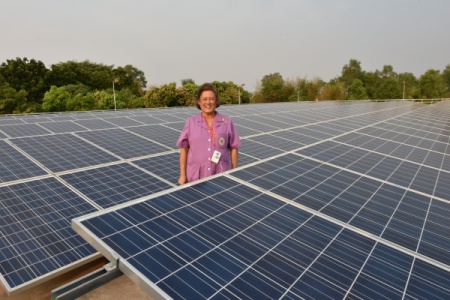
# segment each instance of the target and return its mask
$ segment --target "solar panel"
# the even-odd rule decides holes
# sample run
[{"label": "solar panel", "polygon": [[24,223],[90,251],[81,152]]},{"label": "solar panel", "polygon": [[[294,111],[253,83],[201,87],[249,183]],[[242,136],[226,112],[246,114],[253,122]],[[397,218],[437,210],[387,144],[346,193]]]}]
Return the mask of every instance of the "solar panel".
[{"label": "solar panel", "polygon": [[[177,187],[179,156],[175,143],[187,117],[200,112],[196,108],[142,109],[136,110],[12,116],[0,119],[1,151],[9,154],[0,156],[0,188],[9,189],[7,203],[26,203],[35,199],[56,198],[58,192],[87,208],[86,212],[59,214],[60,204],[46,207],[48,214],[61,216],[60,225],[66,232],[70,218],[94,213],[82,220],[101,219],[105,226],[92,231],[114,246],[101,254],[109,256],[111,249],[122,254],[138,250],[127,273],[162,271],[142,267],[141,257],[147,257],[146,248],[183,264],[192,256],[193,265],[178,269],[160,281],[162,293],[179,293],[178,286],[189,292],[192,288],[178,280],[191,273],[189,280],[201,279],[194,293],[206,293],[200,288],[223,287],[215,295],[233,297],[254,293],[263,297],[283,292],[281,297],[296,298],[300,295],[323,295],[322,289],[334,295],[370,295],[369,285],[397,294],[402,284],[394,287],[383,281],[388,275],[377,275],[381,284],[372,280],[376,275],[364,269],[366,263],[354,268],[344,253],[320,255],[334,248],[318,243],[323,239],[311,233],[321,232],[333,243],[341,239],[353,247],[364,238],[371,247],[362,251],[361,259],[390,267],[393,262],[382,256],[371,256],[375,249],[414,261],[404,268],[414,286],[407,285],[407,295],[449,294],[444,281],[435,276],[447,276],[448,239],[445,218],[450,185],[447,166],[450,161],[445,144],[448,129],[443,112],[449,108],[445,102],[432,106],[403,101],[376,103],[363,101],[350,103],[338,102],[262,104],[257,105],[221,106],[219,110],[233,119],[243,142],[238,170],[201,183]],[[66,239],[53,232],[41,240],[38,230],[27,233],[53,251],[39,252],[41,261],[51,264],[34,271],[35,265],[24,263],[24,274],[8,273],[18,257],[29,255],[18,238],[10,239],[1,236],[0,259],[1,280],[9,294],[19,291],[83,262],[98,254],[77,236],[67,235],[75,247],[91,249],[74,260],[53,263],[65,255],[64,247],[51,247],[66,243]],[[21,205],[3,211],[0,220],[3,225],[23,215],[40,214],[41,210]],[[309,265],[301,263],[307,258],[291,252],[290,247],[300,247],[306,252],[317,247]],[[45,187],[42,195],[34,190],[26,195],[17,193],[20,184]],[[130,230],[124,235],[119,234],[115,224],[119,206],[121,222]],[[285,271],[291,264],[291,259],[302,266],[293,274]],[[255,253],[241,254],[240,242],[255,249]],[[280,238],[284,239],[278,248],[269,249],[267,243]],[[423,203],[430,203],[426,217],[417,218],[416,213],[423,216]],[[377,163],[396,162],[384,170]],[[223,258],[223,263],[216,269],[208,267]],[[298,229],[303,239],[290,239]],[[146,276],[141,276],[146,285],[155,286]],[[291,279],[291,288],[287,290],[284,276]],[[209,248],[212,242],[215,246],[208,252],[202,252],[205,244]],[[422,223],[422,235],[418,237],[418,220]],[[225,286],[224,282],[231,276],[236,279]],[[255,257],[254,263],[248,263],[248,254]],[[394,243],[398,231],[400,235],[399,244]],[[39,129],[26,131],[24,125]],[[149,246],[156,239],[159,246]],[[266,250],[261,257],[253,255]],[[372,197],[363,205],[364,197]],[[341,270],[331,277],[332,270]],[[413,244],[420,250],[413,252]],[[9,134],[2,130],[8,126]]]},{"label": "solar panel", "polygon": [[23,137],[37,135],[42,135],[51,133],[51,132],[42,127],[35,124],[21,124],[15,125],[17,124],[13,125],[5,125],[0,126],[0,130],[8,136],[11,137]]},{"label": "solar panel", "polygon": [[71,134],[63,134],[59,135],[49,135],[45,136],[11,139],[10,141],[51,171],[56,172],[71,170],[110,162],[118,160],[118,158]]},{"label": "solar panel", "polygon": [[97,145],[122,158],[130,158],[160,153],[166,151],[173,150],[155,142],[151,141],[130,133],[123,129],[115,129],[83,132],[77,133],[77,135]]},{"label": "solar panel", "polygon": [[171,187],[172,186],[131,165],[126,163],[108,166],[62,175],[61,178],[86,196],[91,200],[101,207],[105,208],[148,195]]},{"label": "solar panel", "polygon": [[95,119],[89,118],[91,119],[84,119],[73,121],[76,123],[85,128],[92,130],[109,129],[113,128],[117,128],[117,125],[114,124],[105,120],[99,119]]},{"label": "solar panel", "polygon": [[40,127],[41,126],[54,133],[63,133],[79,131],[85,130],[85,128],[73,122],[69,121],[61,121],[57,122],[54,122],[40,123]]},{"label": "solar panel", "polygon": [[0,170],[0,183],[5,182],[18,180],[48,174],[45,171],[6,142],[4,141],[0,141],[0,155],[1,159]]},{"label": "solar panel", "polygon": [[177,185],[180,172],[179,171],[179,152],[174,152],[172,153],[166,154],[138,160],[133,161],[133,164],[152,173],[165,180]]},{"label": "solar panel", "polygon": [[75,193],[52,177],[39,180],[0,187],[0,205],[1,223],[0,230],[1,234],[0,241],[0,272],[3,278],[2,282],[8,290],[19,290],[40,276],[46,275],[81,260],[86,260],[91,256],[95,254],[95,250],[75,233],[70,226],[70,220],[75,217],[95,211],[96,209]]},{"label": "solar panel", "polygon": [[159,143],[173,149],[177,146],[175,144],[180,134],[180,131],[172,129],[172,128],[161,125],[150,125],[146,126],[141,126],[129,128],[127,129],[130,131],[137,134]]}]

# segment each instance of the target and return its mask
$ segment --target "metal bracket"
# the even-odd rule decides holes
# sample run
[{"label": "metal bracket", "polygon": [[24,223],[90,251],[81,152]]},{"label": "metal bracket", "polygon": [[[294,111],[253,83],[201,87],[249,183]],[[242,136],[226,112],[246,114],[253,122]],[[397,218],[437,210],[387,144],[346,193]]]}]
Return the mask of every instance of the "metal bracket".
[{"label": "metal bracket", "polygon": [[69,283],[51,291],[51,300],[66,300],[75,299],[85,294],[110,281],[118,277],[123,274],[118,267],[119,259],[115,259],[101,268],[92,272]]}]

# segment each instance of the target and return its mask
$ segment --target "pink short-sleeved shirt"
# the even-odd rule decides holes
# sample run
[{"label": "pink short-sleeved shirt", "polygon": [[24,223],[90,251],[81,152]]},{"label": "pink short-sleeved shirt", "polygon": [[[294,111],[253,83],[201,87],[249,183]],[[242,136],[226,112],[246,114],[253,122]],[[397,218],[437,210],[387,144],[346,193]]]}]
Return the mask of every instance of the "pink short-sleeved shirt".
[{"label": "pink short-sleeved shirt", "polygon": [[[225,171],[229,170],[231,166],[230,149],[238,148],[242,145],[237,132],[230,118],[216,112],[215,121],[215,142],[212,141],[211,135],[208,131],[208,126],[204,120],[201,113],[197,115],[188,118],[184,127],[176,144],[179,148],[189,148],[187,160],[187,180],[189,182]],[[219,151],[221,154],[219,162],[216,164],[210,160],[215,150]]]}]

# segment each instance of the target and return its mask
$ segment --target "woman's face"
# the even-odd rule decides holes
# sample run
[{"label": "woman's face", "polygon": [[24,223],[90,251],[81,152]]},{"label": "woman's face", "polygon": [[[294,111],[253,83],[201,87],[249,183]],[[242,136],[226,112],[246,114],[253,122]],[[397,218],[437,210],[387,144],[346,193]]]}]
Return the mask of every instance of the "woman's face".
[{"label": "woman's face", "polygon": [[203,91],[201,95],[199,100],[198,101],[201,111],[205,114],[210,114],[214,113],[217,105],[217,100],[213,91]]}]

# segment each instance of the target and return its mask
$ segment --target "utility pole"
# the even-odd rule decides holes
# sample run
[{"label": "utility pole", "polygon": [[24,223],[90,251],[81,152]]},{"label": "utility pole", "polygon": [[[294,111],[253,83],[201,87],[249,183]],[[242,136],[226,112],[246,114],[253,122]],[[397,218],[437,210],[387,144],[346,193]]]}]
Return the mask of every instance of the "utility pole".
[{"label": "utility pole", "polygon": [[116,102],[115,87],[115,82],[116,84],[119,80],[119,78],[115,78],[115,80],[114,78],[112,82],[113,84],[113,91],[114,107],[114,111],[116,111]]},{"label": "utility pole", "polygon": [[403,99],[405,99],[405,80],[403,80]]},{"label": "utility pole", "polygon": [[241,94],[240,89],[241,91],[241,87],[242,87],[246,84],[242,84],[238,86],[238,103],[240,106],[241,102]]}]

